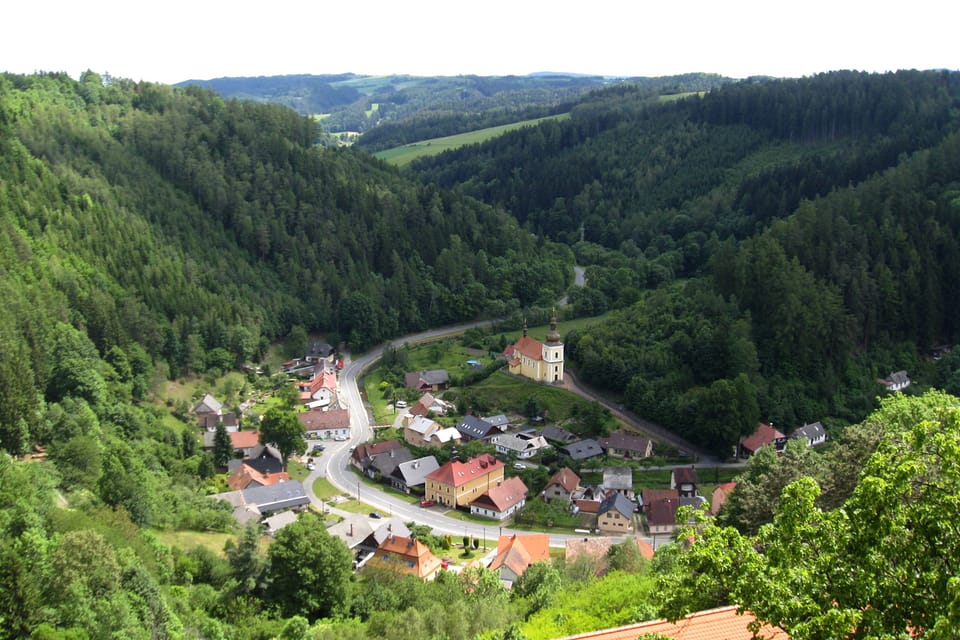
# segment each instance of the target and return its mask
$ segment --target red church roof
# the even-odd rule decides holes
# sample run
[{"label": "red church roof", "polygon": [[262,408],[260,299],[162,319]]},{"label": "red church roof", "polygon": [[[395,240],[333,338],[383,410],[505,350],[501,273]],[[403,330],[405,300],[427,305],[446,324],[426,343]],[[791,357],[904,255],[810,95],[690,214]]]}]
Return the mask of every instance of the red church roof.
[{"label": "red church roof", "polygon": [[479,477],[493,473],[503,468],[504,464],[493,456],[489,454],[484,454],[465,462],[451,461],[427,475],[426,479],[435,481],[441,484],[457,487],[467,483]]}]

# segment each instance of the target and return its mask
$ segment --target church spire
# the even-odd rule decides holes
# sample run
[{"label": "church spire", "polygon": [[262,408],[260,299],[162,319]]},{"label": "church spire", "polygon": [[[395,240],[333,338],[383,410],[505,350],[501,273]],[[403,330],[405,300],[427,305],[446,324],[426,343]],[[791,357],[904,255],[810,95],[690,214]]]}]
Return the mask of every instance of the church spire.
[{"label": "church spire", "polygon": [[549,344],[556,344],[561,341],[561,337],[557,329],[557,321],[556,310],[554,307],[550,322],[550,330],[546,337],[546,342]]}]

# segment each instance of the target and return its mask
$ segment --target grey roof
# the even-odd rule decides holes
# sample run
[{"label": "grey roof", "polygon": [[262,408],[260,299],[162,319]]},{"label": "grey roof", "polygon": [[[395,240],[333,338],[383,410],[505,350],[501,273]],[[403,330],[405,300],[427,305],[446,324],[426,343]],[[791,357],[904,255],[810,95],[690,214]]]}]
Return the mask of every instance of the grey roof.
[{"label": "grey roof", "polygon": [[308,347],[307,357],[320,358],[327,358],[334,354],[334,348],[329,344],[321,342],[313,343]]},{"label": "grey roof", "polygon": [[420,372],[421,377],[425,383],[433,385],[440,384],[444,384],[449,382],[449,373],[444,369],[437,369],[435,370],[429,370]]},{"label": "grey roof", "polygon": [[399,464],[412,460],[413,456],[410,450],[405,447],[400,447],[373,456],[370,466],[374,468],[383,476],[390,476]]},{"label": "grey roof", "polygon": [[561,448],[564,451],[574,460],[581,460],[597,456],[603,455],[603,451],[598,442],[592,439],[585,439],[567,445]]},{"label": "grey roof", "polygon": [[816,422],[811,424],[807,424],[794,430],[789,436],[791,439],[804,438],[812,441],[817,439],[826,437],[826,432],[821,422]]},{"label": "grey roof", "polygon": [[392,476],[403,482],[407,487],[417,486],[425,484],[425,476],[439,468],[439,464],[434,456],[427,456],[399,463],[394,470]]},{"label": "grey roof", "polygon": [[492,431],[500,431],[494,425],[474,415],[467,415],[456,426],[457,430],[465,437],[471,439],[483,439],[488,437]]},{"label": "grey roof", "polygon": [[546,440],[566,444],[578,441],[578,436],[562,428],[552,425],[548,425],[542,429],[541,434]]},{"label": "grey roof", "polygon": [[223,405],[215,398],[210,394],[206,394],[200,402],[194,407],[193,411],[196,413],[221,413]]},{"label": "grey roof", "polygon": [[631,519],[633,515],[634,503],[624,495],[619,493],[612,493],[602,501],[598,510],[598,516],[612,510],[617,511],[627,519]]},{"label": "grey roof", "polygon": [[350,514],[342,520],[328,528],[327,531],[330,535],[340,538],[351,549],[359,545],[373,533],[373,526],[370,520],[366,515],[356,514]]},{"label": "grey roof", "polygon": [[506,427],[509,423],[509,419],[503,414],[500,414],[492,416],[484,416],[483,420],[497,427]]},{"label": "grey roof", "polygon": [[632,491],[633,487],[632,478],[632,470],[628,467],[603,467],[603,486],[605,489],[626,490]]},{"label": "grey roof", "polygon": [[246,489],[241,492],[245,501],[248,505],[255,504],[261,512],[270,512],[309,504],[309,499],[301,482],[297,480],[292,480],[271,485],[253,487]]},{"label": "grey roof", "polygon": [[372,533],[372,546],[379,546],[383,541],[392,536],[410,537],[411,533],[402,518],[394,516],[384,520],[376,527]]},{"label": "grey roof", "polygon": [[546,441],[542,436],[524,437],[518,434],[508,434],[500,436],[496,442],[497,446],[516,453],[520,453],[528,451],[535,451],[548,446]]}]

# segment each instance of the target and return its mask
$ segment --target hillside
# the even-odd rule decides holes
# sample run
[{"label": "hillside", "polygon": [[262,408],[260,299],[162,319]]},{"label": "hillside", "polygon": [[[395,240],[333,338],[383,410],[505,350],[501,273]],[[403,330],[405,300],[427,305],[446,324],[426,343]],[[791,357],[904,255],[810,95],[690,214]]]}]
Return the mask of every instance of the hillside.
[{"label": "hillside", "polygon": [[620,86],[591,94],[575,106],[568,121],[551,120],[474,145],[417,160],[409,166],[427,183],[456,189],[509,212],[530,232],[570,244],[587,271],[588,288],[575,294],[574,309],[587,315],[622,307],[624,313],[601,327],[567,338],[571,356],[588,382],[620,396],[631,409],[723,451],[763,418],[789,428],[833,416],[839,423],[860,420],[875,404],[878,377],[906,368],[933,384],[939,379],[923,358],[933,346],[960,340],[960,328],[950,302],[958,292],[957,265],[960,233],[956,211],[958,181],[957,142],[960,75],[946,72],[904,72],[878,75],[838,71],[798,80],[750,80],[670,102],[656,101],[634,87]]}]

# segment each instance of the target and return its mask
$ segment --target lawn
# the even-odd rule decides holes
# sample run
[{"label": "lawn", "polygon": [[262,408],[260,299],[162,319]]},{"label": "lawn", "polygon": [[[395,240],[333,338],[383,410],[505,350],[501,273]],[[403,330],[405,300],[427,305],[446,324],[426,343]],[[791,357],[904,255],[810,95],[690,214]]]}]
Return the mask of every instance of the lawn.
[{"label": "lawn", "polygon": [[426,140],[409,144],[375,153],[376,157],[394,165],[403,166],[420,157],[438,155],[444,151],[482,142],[500,135],[506,132],[528,126],[534,126],[545,119],[564,119],[569,118],[569,114],[562,114],[556,116],[534,119],[443,137]]},{"label": "lawn", "polygon": [[228,540],[235,541],[236,535],[229,533],[211,533],[192,531],[157,531],[156,535],[158,540],[165,544],[185,551],[197,547],[204,547],[222,557],[224,556],[224,546]]}]

